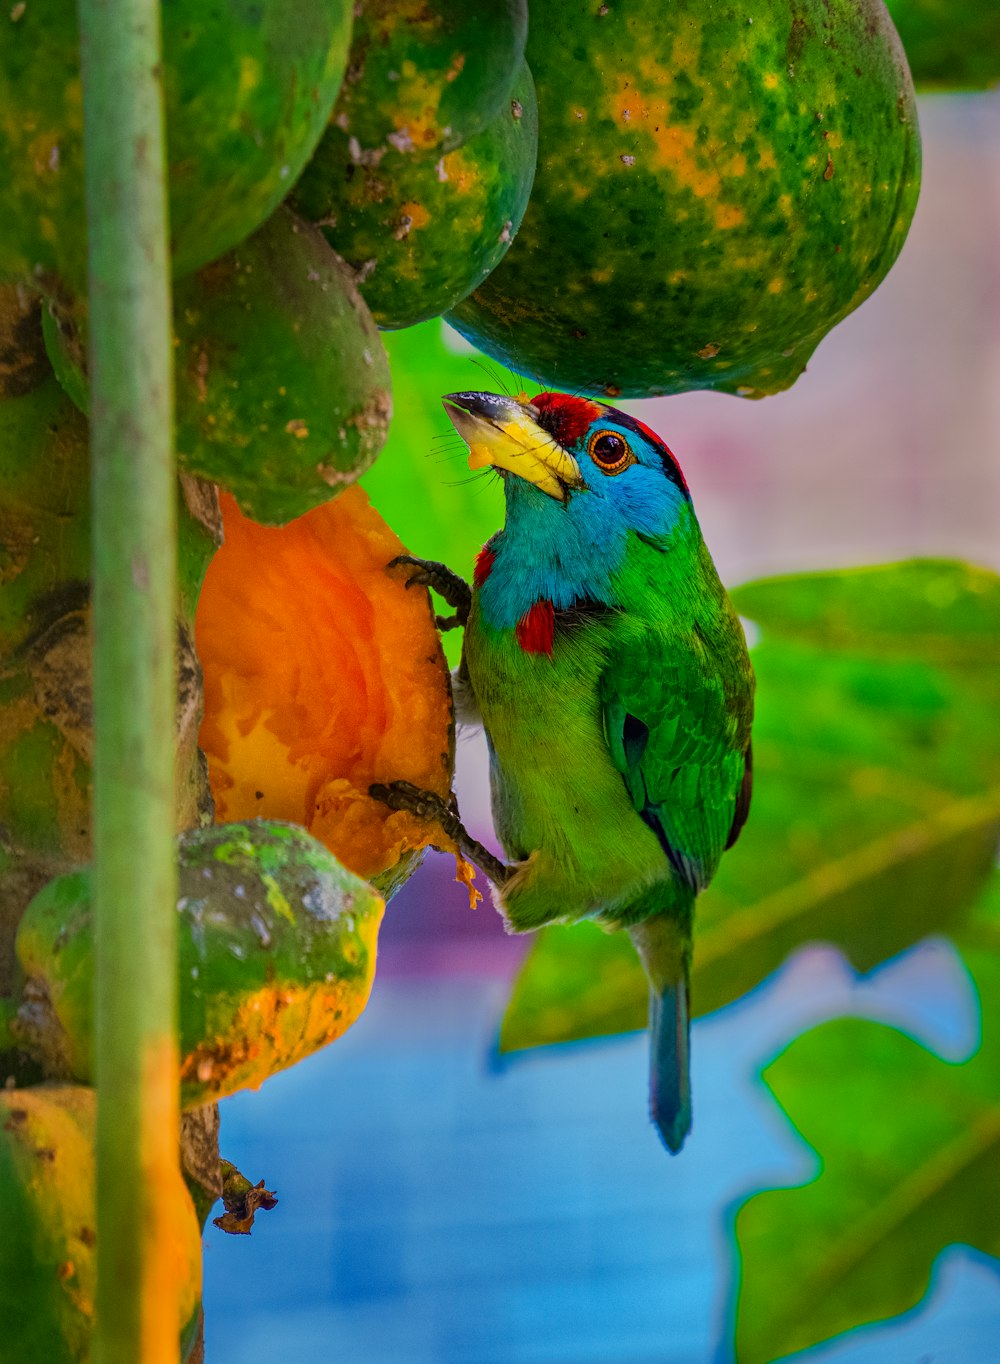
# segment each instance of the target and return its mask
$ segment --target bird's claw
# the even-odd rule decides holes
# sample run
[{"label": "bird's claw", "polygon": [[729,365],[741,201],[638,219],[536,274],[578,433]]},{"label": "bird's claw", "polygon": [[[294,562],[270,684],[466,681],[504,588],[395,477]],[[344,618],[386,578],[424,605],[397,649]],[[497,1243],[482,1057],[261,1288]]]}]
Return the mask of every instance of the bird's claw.
[{"label": "bird's claw", "polygon": [[498,887],[502,887],[511,875],[511,869],[468,833],[461,822],[454,795],[447,801],[436,793],[421,789],[404,779],[387,783],[372,783],[368,789],[368,795],[395,810],[407,811],[423,821],[435,821],[454,844],[461,856],[474,864]]},{"label": "bird's claw", "polygon": [[405,553],[397,556],[386,565],[387,571],[402,565],[417,569],[406,578],[405,585],[407,589],[415,585],[429,587],[446,601],[456,612],[454,617],[436,617],[438,629],[445,630],[465,625],[471,606],[471,591],[467,583],[444,564],[434,561],[427,561]]}]

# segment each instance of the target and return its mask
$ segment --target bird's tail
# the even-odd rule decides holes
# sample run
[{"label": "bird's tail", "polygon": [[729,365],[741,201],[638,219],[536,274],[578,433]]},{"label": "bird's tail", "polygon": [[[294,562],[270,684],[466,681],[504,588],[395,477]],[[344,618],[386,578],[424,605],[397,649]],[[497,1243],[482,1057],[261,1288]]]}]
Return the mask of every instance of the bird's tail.
[{"label": "bird's tail", "polygon": [[689,1056],[690,1015],[689,998],[690,930],[671,917],[658,915],[631,928],[630,933],[650,982],[650,1098],[651,1116],[666,1147],[674,1154],[680,1151],[692,1123]]}]

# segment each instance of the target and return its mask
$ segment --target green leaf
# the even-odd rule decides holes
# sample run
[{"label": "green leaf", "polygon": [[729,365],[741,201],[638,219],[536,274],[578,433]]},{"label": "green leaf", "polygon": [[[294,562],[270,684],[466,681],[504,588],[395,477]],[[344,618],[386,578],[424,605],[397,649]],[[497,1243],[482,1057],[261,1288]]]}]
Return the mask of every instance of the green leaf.
[{"label": "green leaf", "polygon": [[[760,627],[761,639],[753,654],[758,681],[754,734],[755,788],[749,823],[697,907],[693,980],[693,1012],[704,1015],[748,992],[802,943],[820,940],[839,944],[855,966],[864,971],[933,931],[947,931],[963,914],[988,875],[1000,830],[1000,578],[988,571],[948,561],[913,561],[901,564],[773,579],[747,585],[733,594],[737,607]],[[646,981],[626,939],[587,925],[547,928],[539,936],[515,985],[502,1027],[500,1048],[508,1050],[644,1026]]]},{"label": "green leaf", "polygon": [[[390,359],[394,412],[388,438],[374,466],[360,479],[373,504],[414,555],[444,562],[457,573],[469,580],[477,550],[503,524],[503,496],[499,480],[490,473],[474,475],[468,469],[468,450],[451,425],[441,401],[443,395],[454,391],[513,389],[516,380],[502,367],[475,355],[453,353],[443,342],[443,324],[437,319],[411,328],[382,334]],[[457,663],[461,644],[460,632],[451,632],[443,638],[451,663]]]},{"label": "green leaf", "polygon": [[793,1124],[818,1155],[817,1177],[803,1186],[760,1192],[742,1206],[735,1221],[743,1268],[735,1327],[739,1364],[764,1364],[859,1325],[894,1316],[913,1307],[927,1291],[933,1260],[948,1244],[963,1243],[990,1254],[1000,1254],[1000,986],[1000,873],[995,875],[970,924],[959,934],[959,943],[980,1000],[982,1040],[974,1057],[958,1065],[943,1061],[898,1030],[860,1019],[842,1019],[817,1027],[792,1043],[765,1071],[763,1076]]}]

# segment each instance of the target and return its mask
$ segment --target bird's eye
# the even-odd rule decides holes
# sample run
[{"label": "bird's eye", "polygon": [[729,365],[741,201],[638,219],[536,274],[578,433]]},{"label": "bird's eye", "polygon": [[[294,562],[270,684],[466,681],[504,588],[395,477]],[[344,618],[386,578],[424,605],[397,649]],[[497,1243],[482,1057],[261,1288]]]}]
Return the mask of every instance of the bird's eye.
[{"label": "bird's eye", "polygon": [[602,471],[611,475],[619,473],[634,462],[634,457],[627,441],[617,432],[605,430],[596,432],[591,436],[588,445],[588,453]]}]

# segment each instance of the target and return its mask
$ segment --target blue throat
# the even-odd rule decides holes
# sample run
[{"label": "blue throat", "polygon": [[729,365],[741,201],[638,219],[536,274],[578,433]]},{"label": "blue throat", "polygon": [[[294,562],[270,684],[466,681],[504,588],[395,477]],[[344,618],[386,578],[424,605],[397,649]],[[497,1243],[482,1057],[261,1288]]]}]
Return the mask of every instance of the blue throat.
[{"label": "blue throat", "polygon": [[572,504],[579,499],[599,500],[593,492],[573,492],[568,503],[559,502],[515,476],[509,474],[505,479],[507,512],[505,528],[490,540],[490,549],[495,556],[490,575],[479,590],[479,605],[485,623],[499,630],[512,629],[535,602],[551,602],[559,612],[582,600],[614,606],[619,602],[612,580],[625,558],[628,529],[615,518],[580,514],[581,508]]},{"label": "blue throat", "polygon": [[479,590],[479,606],[485,623],[496,629],[511,629],[538,600],[549,600],[558,612],[581,600],[613,605],[618,603],[612,580],[625,559],[628,529],[617,520],[593,515],[571,514],[573,499],[597,499],[592,492],[573,493],[569,504],[560,503],[513,475],[505,476],[506,526],[488,544],[495,557],[490,574]]}]

